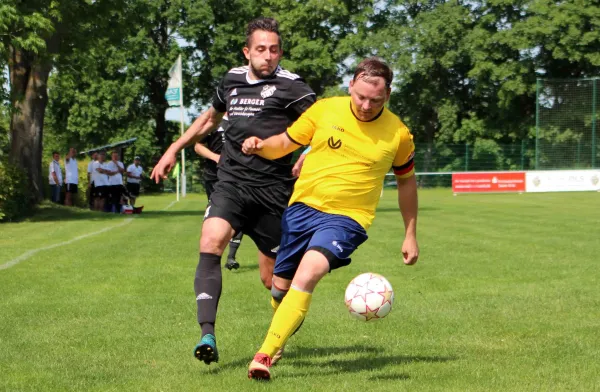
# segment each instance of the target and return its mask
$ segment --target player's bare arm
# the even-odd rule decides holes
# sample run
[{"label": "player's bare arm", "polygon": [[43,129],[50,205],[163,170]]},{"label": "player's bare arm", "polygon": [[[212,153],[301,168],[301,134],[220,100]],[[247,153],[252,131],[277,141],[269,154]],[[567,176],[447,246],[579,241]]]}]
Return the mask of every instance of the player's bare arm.
[{"label": "player's bare arm", "polygon": [[220,156],[220,155],[213,152],[204,145],[204,144],[200,143],[196,143],[194,147],[194,150],[198,155],[211,160],[217,163],[219,162]]},{"label": "player's bare arm", "polygon": [[195,143],[214,130],[220,122],[224,114],[219,112],[212,107],[200,115],[181,137],[171,145],[163,155],[158,163],[154,168],[150,176],[157,183],[162,179],[166,178],[166,176],[172,169],[175,165],[176,161],[176,156],[182,149]]},{"label": "player's bare arm", "polygon": [[405,228],[405,239],[402,248],[403,257],[405,265],[412,265],[417,262],[419,254],[419,249],[416,237],[418,202],[416,177],[413,173],[410,177],[404,178],[396,176],[398,195],[398,202],[403,219]]},{"label": "player's bare arm", "polygon": [[264,158],[272,160],[280,158],[296,150],[301,147],[299,144],[293,142],[285,132],[278,135],[273,136],[267,139],[262,140],[257,137],[250,137],[245,140],[242,146],[242,152],[248,155],[256,154]]},{"label": "player's bare arm", "polygon": [[306,157],[306,154],[302,154],[294,165],[292,169],[292,175],[295,177],[299,177],[304,161]]}]

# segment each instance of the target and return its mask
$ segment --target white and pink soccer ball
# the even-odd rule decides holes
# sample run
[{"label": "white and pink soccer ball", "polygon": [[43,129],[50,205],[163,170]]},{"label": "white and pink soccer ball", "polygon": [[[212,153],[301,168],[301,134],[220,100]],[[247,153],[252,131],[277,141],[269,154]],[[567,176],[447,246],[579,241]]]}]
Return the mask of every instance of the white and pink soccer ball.
[{"label": "white and pink soccer ball", "polygon": [[394,294],[392,286],[387,279],[380,275],[375,273],[364,273],[354,278],[349,284],[345,292],[345,303],[351,315],[359,320],[368,321],[384,318],[391,311],[394,299]]}]

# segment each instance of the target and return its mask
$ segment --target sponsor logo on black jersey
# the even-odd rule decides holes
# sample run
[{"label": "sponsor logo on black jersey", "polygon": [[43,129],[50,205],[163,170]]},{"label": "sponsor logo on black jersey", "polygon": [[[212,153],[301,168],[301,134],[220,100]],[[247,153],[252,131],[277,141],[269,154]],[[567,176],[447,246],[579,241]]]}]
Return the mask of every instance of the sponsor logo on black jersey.
[{"label": "sponsor logo on black jersey", "polygon": [[262,98],[266,99],[267,98],[273,95],[276,90],[276,86],[270,85],[265,85],[261,93]]},{"label": "sponsor logo on black jersey", "polygon": [[230,98],[231,96],[235,96],[239,93],[237,93],[237,88],[234,88],[232,92],[230,94]]},{"label": "sponsor logo on black jersey", "polygon": [[340,139],[339,138],[336,142],[333,137],[330,137],[328,140],[328,144],[331,149],[339,149],[342,145],[342,143]]},{"label": "sponsor logo on black jersey", "polygon": [[238,103],[238,99],[236,98],[235,98],[231,100],[230,104],[233,105],[237,104]]}]

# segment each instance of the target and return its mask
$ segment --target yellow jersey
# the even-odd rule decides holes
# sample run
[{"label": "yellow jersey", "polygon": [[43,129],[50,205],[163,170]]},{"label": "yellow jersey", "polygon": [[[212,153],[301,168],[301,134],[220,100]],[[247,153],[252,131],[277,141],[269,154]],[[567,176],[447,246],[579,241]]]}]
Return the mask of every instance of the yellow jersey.
[{"label": "yellow jersey", "polygon": [[352,112],[350,97],[337,97],[321,100],[311,106],[287,131],[288,137],[297,144],[311,146],[311,152],[307,154],[290,200],[290,205],[299,202],[326,213],[344,215],[353,219],[366,229],[372,224],[386,173],[393,167],[395,175],[405,178],[414,174],[414,147],[413,138],[410,132],[400,119],[386,108],[373,120],[366,122],[358,120]]}]

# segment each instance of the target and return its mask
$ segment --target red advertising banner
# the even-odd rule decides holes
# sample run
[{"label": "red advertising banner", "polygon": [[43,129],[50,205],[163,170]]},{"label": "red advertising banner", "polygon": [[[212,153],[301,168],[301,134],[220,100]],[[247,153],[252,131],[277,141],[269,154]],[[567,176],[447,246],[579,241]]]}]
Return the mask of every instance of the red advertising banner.
[{"label": "red advertising banner", "polygon": [[496,192],[525,192],[526,188],[526,180],[525,172],[458,172],[452,174],[452,188],[454,193]]}]

